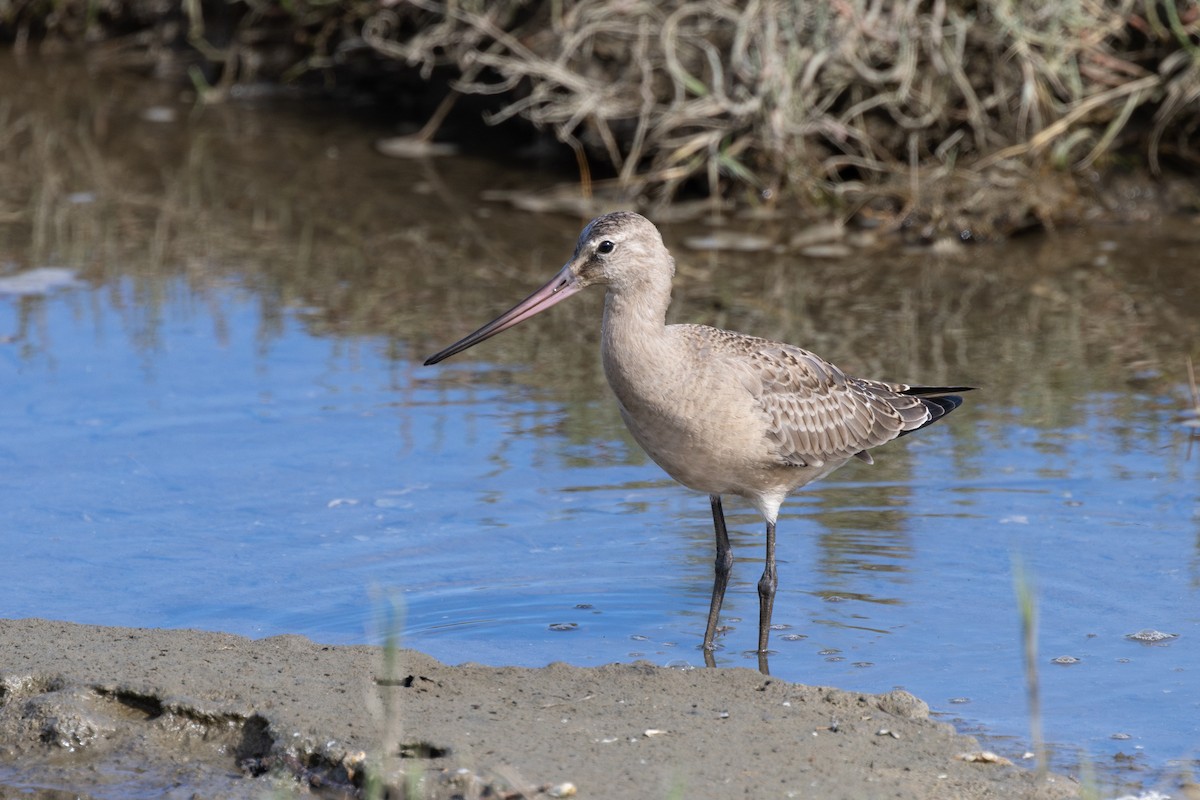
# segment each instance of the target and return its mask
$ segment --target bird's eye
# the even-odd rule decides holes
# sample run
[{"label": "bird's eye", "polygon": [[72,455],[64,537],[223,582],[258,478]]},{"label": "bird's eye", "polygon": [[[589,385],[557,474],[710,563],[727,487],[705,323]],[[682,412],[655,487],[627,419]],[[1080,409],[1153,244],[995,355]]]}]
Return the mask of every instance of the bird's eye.
[{"label": "bird's eye", "polygon": [[609,254],[615,249],[615,245],[612,241],[604,240],[597,245],[596,252],[599,254]]}]

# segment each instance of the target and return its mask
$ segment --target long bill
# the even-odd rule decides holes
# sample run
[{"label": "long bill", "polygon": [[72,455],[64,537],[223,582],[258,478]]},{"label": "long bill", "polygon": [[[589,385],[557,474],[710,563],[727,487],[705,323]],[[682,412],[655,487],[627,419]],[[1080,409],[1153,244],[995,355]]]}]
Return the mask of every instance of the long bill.
[{"label": "long bill", "polygon": [[571,264],[568,264],[548,282],[511,309],[489,323],[455,343],[426,359],[424,365],[432,365],[473,346],[555,305],[581,290],[585,286],[571,270]]}]

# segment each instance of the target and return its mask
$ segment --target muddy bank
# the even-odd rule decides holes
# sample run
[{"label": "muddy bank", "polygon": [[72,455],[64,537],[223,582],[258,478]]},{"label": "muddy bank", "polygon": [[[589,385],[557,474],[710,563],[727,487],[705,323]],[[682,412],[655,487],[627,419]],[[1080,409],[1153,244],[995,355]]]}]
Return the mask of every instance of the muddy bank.
[{"label": "muddy bank", "polygon": [[1055,776],[1039,786],[1033,774],[1019,767],[964,761],[962,755],[980,751],[978,743],[929,718],[926,704],[904,692],[871,696],[787,683],[744,669],[678,671],[641,663],[584,669],[558,664],[541,669],[446,666],[416,651],[400,650],[389,665],[381,648],[323,646],[293,635],[259,640],[199,631],[110,628],[30,619],[0,622],[0,790],[97,797],[142,796],[228,798],[315,791],[324,796],[363,795],[365,774],[381,775],[394,797],[570,796],[602,798],[660,797],[1049,798],[1076,796],[1073,780]]}]

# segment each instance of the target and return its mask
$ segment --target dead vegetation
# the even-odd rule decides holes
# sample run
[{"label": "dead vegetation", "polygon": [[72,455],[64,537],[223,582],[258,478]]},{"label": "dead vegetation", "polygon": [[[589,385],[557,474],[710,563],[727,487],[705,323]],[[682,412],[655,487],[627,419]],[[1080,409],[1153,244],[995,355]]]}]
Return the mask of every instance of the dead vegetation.
[{"label": "dead vegetation", "polygon": [[982,2],[888,3],[854,0],[829,4],[764,0],[749,3],[586,0],[575,3],[528,4],[408,0],[373,16],[364,27],[364,38],[377,50],[427,69],[451,63],[461,72],[456,88],[466,94],[502,94],[510,99],[493,119],[521,116],[611,164],[623,193],[666,201],[698,183],[710,196],[768,200],[784,197],[811,206],[881,214],[887,222],[971,232],[987,220],[1004,230],[1072,213],[1077,186],[1065,173],[1087,171],[1103,159],[1135,156],[1156,172],[1165,157],[1195,167],[1200,155],[1187,144],[1200,119],[1200,17],[1196,6],[1134,2]]},{"label": "dead vegetation", "polygon": [[[329,4],[311,1],[276,5],[260,2],[182,3],[176,34],[224,85],[262,76],[275,63],[276,78],[293,79],[306,72],[336,76],[339,68],[364,58],[400,61],[425,79],[450,77],[454,92],[493,98],[489,122],[519,119],[549,131],[610,180],[600,186],[624,201],[660,208],[687,191],[750,206],[777,203],[910,229],[928,237],[950,231],[973,236],[1074,219],[1097,202],[1097,178],[1116,170],[1196,170],[1200,154],[1193,144],[1200,121],[1200,6],[1193,0],[935,0],[931,2],[756,0],[735,3],[718,0],[405,0]],[[17,2],[0,22],[17,32],[31,29],[37,5]],[[128,4],[152,17],[153,2]],[[74,3],[56,3],[64,20]]]}]

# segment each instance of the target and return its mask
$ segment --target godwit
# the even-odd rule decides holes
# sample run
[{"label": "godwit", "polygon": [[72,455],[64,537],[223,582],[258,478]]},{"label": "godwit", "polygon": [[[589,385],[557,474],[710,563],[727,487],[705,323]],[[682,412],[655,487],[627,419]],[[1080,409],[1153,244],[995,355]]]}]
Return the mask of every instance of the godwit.
[{"label": "godwit", "polygon": [[760,606],[758,651],[764,671],[777,578],[775,556],[776,522],[780,506],[789,493],[834,471],[854,457],[873,464],[869,449],[928,425],[958,407],[963,399],[951,394],[971,387],[924,387],[854,378],[816,355],[798,347],[701,325],[665,325],[675,263],[654,224],[634,212],[616,212],[593,219],[582,231],[571,259],[550,281],[503,315],[423,362],[433,365],[533,316],[593,284],[607,286],[602,325],[601,356],[604,370],[628,429],[646,453],[678,483],[709,495],[716,537],[715,575],[703,646],[709,664],[722,602],[733,560],[722,508],[722,495],[733,494],[748,499],[766,520],[765,568],[758,585]]}]

